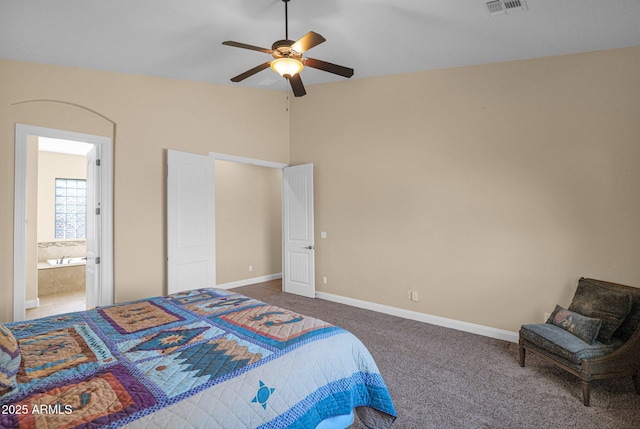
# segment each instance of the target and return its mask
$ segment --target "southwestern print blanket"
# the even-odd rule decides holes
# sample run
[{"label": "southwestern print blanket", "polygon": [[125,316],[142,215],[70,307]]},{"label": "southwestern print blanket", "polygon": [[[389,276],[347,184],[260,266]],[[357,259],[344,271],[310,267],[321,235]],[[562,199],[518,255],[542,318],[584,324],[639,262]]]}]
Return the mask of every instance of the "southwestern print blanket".
[{"label": "southwestern print blanket", "polygon": [[355,336],[331,324],[224,290],[199,289],[172,295],[33,320],[6,324],[18,341],[21,357],[16,389],[0,392],[0,428],[152,427],[237,428],[314,428],[323,420],[356,411],[363,423],[371,428],[388,428],[396,417],[389,393],[369,352]]}]

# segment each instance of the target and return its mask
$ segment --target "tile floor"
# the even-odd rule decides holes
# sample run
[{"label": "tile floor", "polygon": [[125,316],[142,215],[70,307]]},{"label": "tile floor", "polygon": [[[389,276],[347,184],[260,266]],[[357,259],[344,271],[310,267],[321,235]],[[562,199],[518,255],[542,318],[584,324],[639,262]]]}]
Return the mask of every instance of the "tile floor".
[{"label": "tile floor", "polygon": [[26,310],[26,319],[33,319],[59,314],[84,310],[86,309],[86,295],[84,291],[74,291],[40,297],[40,307]]}]

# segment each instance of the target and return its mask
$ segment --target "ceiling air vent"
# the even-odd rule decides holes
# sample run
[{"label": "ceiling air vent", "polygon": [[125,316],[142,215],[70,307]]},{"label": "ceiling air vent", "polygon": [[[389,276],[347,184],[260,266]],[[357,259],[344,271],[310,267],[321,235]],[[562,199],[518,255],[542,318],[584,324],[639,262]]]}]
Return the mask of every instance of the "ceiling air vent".
[{"label": "ceiling air vent", "polygon": [[495,0],[486,3],[487,10],[490,15],[507,14],[514,11],[523,11],[527,10],[526,0]]}]

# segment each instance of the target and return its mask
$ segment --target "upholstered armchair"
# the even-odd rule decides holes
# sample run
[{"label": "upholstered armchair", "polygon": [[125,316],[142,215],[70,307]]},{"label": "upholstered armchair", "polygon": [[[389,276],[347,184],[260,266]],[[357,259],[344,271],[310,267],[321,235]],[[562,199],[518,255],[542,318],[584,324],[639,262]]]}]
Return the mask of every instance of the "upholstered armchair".
[{"label": "upholstered armchair", "polygon": [[604,281],[585,278],[581,278],[571,304],[566,310],[558,305],[545,324],[531,324],[523,325],[519,333],[520,366],[525,367],[525,354],[529,351],[575,375],[581,379],[584,406],[590,406],[590,382],[594,380],[615,377],[632,376],[636,393],[640,395],[640,289]]}]

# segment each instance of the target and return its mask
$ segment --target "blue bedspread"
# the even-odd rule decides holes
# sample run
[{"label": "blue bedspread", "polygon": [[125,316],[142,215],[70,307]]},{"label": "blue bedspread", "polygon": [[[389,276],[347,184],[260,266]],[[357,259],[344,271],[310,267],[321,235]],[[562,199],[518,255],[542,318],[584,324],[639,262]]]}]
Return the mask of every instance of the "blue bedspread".
[{"label": "blue bedspread", "polygon": [[362,343],[349,332],[328,323],[227,291],[214,289],[200,289],[182,293],[35,320],[6,324],[19,342],[21,357],[17,388],[0,394],[0,428],[41,427],[49,429],[78,427],[213,428],[314,428],[326,418],[348,414],[354,409],[365,425],[374,428],[389,428],[395,418],[395,411],[388,391],[373,359]]}]

